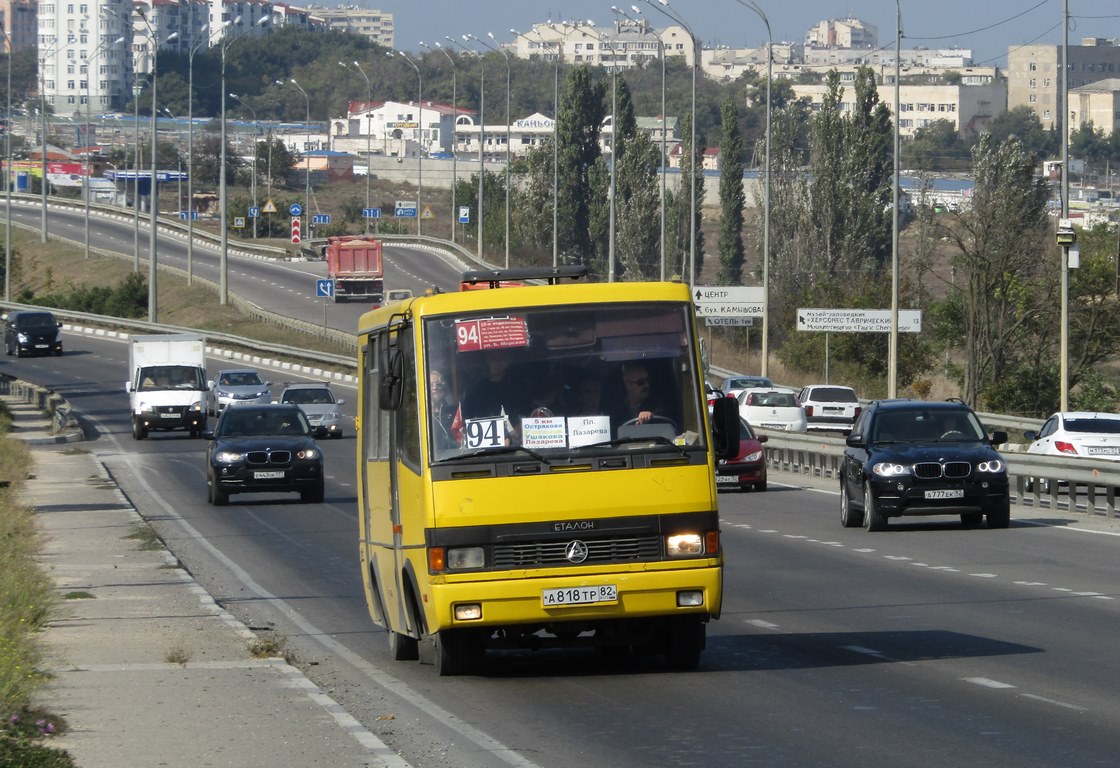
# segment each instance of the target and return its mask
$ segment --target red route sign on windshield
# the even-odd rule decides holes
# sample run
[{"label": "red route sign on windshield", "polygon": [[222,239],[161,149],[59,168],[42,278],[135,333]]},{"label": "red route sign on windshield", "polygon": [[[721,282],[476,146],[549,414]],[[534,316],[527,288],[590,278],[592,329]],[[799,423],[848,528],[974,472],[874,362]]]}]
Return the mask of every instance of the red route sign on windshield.
[{"label": "red route sign on windshield", "polygon": [[487,318],[456,322],[458,350],[462,352],[502,348],[516,348],[528,346],[527,323],[523,317],[506,317],[502,318]]}]

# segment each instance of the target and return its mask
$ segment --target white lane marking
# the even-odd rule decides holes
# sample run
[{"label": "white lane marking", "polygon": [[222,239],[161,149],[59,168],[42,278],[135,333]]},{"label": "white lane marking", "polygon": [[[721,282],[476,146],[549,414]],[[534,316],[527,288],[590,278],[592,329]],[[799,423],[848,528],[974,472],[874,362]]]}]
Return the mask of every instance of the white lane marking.
[{"label": "white lane marking", "polygon": [[968,678],[963,678],[963,681],[990,688],[999,689],[1015,688],[1016,686],[987,678],[981,677],[970,677]]},{"label": "white lane marking", "polygon": [[1030,581],[1015,581],[1014,583],[1018,585],[1027,586],[1048,586],[1048,584],[1044,582]]},{"label": "white lane marking", "polygon": [[997,578],[999,574],[989,573],[970,573],[969,575],[973,577],[982,578]]},{"label": "white lane marking", "polygon": [[756,620],[747,620],[743,623],[763,629],[774,630],[778,630],[779,625],[764,621],[755,619]]},{"label": "white lane marking", "polygon": [[875,656],[873,657],[884,658],[884,654],[876,650],[858,646],[840,646],[841,649],[864,655]]},{"label": "white lane marking", "polygon": [[884,555],[884,558],[891,560],[900,561],[908,561],[912,560],[912,558],[905,556],[888,555]]},{"label": "white lane marking", "polygon": [[1050,704],[1075,711],[1088,711],[1088,709],[1084,707],[1064,702],[1033,694],[1024,693],[1020,695],[1026,698]]}]

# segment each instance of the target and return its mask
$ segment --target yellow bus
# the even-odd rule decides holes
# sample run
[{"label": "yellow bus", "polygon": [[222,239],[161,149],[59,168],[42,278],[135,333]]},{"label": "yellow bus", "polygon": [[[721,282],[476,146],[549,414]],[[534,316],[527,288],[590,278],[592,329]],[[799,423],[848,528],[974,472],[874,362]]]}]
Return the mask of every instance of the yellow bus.
[{"label": "yellow bus", "polygon": [[392,658],[433,663],[439,675],[464,674],[479,667],[487,650],[581,645],[663,654],[671,669],[694,669],[705,645],[706,623],[721,614],[722,562],[714,467],[718,459],[736,454],[740,424],[734,400],[720,400],[708,415],[694,312],[687,286],[679,283],[585,283],[581,267],[466,273],[463,281],[493,288],[419,296],[367,312],[360,318],[357,459],[361,568],[372,621],[387,629]]}]

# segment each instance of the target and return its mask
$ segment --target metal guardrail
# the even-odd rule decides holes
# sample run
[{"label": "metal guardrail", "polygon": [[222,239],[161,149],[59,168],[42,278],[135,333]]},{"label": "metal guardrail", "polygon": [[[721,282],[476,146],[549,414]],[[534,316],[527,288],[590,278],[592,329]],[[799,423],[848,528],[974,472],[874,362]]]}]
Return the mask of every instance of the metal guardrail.
[{"label": "metal guardrail", "polygon": [[[1081,511],[1080,494],[1085,494],[1084,512],[1117,518],[1116,494],[1120,481],[1120,463],[1104,460],[1045,456],[1023,453],[1005,449],[1000,451],[1007,461],[1012,487],[1012,504],[1027,508],[1057,508],[1062,489],[1066,490],[1064,501],[1074,511]],[[843,438],[813,434],[767,432],[768,440],[765,445],[768,467],[774,470],[816,478],[839,480],[845,443]]]},{"label": "metal guardrail", "polygon": [[0,394],[15,396],[26,403],[33,405],[40,411],[48,415],[51,421],[51,432],[56,435],[80,429],[80,424],[69,403],[60,395],[38,385],[0,374]]}]

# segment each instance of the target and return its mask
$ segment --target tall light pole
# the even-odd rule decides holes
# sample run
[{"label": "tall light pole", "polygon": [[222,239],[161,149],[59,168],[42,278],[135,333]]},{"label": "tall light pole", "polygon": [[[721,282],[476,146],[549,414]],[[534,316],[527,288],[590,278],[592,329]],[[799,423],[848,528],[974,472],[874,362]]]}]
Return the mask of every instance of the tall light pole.
[{"label": "tall light pole", "polygon": [[402,51],[388,51],[387,55],[391,57],[400,57],[414,70],[418,78],[417,113],[417,138],[418,150],[417,159],[418,163],[417,188],[417,206],[416,229],[417,235],[422,234],[422,207],[423,173],[422,175],[424,150],[423,139],[423,78],[417,63]]},{"label": "tall light pole", "polygon": [[897,397],[899,329],[899,229],[900,145],[900,63],[902,28],[900,1],[896,0],[896,48],[894,98],[893,174],[892,189],[892,261],[891,284],[891,318],[889,342],[888,377],[888,398]]},{"label": "tall light pole", "polygon": [[149,322],[154,323],[158,322],[158,275],[157,252],[158,216],[159,205],[157,172],[158,170],[157,139],[158,106],[157,97],[158,68],[158,50],[164,44],[178,37],[178,32],[173,32],[161,44],[156,37],[156,33],[145,16],[141,14],[152,35],[152,91],[151,114],[151,157],[150,202],[149,208],[150,218],[149,247]]},{"label": "tall light pole", "polygon": [[[367,113],[366,130],[366,188],[365,207],[368,211],[371,206],[370,178],[371,174],[371,127],[368,112],[371,108],[372,98],[371,80],[355,59],[349,66],[340,60],[339,65],[348,70],[352,68],[362,76],[367,86],[367,99],[365,108]],[[366,231],[368,235],[370,218],[365,218]],[[452,238],[454,241],[454,230]]]},{"label": "tall light pole", "polygon": [[[310,174],[310,159],[306,156],[310,149],[310,117],[309,96],[295,78],[289,78],[289,82],[297,88],[305,98],[305,125],[307,132],[307,136],[304,149],[302,156],[304,161],[305,179],[305,189],[304,214],[310,222],[311,215],[309,206]],[[283,86],[285,82],[277,80],[278,85]]]},{"label": "tall light pole", "polygon": [[[1068,219],[1069,181],[1069,146],[1070,124],[1069,93],[1069,64],[1068,60],[1070,16],[1068,0],[1065,0],[1063,7],[1063,40],[1061,89],[1062,91],[1060,123],[1062,134],[1061,204],[1061,219]],[[1061,245],[1060,304],[1060,411],[1067,411],[1069,398],[1069,245]]]},{"label": "tall light pole", "polygon": [[208,28],[203,28],[206,35],[203,39],[191,48],[188,55],[188,155],[187,202],[187,226],[188,230],[187,247],[187,285],[193,285],[193,253],[194,247],[193,226],[194,216],[193,185],[193,64],[195,55],[201,47],[209,44],[209,35]]},{"label": "tall light pole", "polygon": [[134,267],[134,272],[138,274],[140,269],[139,232],[139,209],[140,205],[139,196],[140,156],[141,149],[140,138],[139,99],[141,87],[134,72],[133,92],[134,98],[134,125],[133,192]]},{"label": "tall light pole", "polygon": [[[609,184],[610,188],[608,204],[609,208],[608,221],[608,281],[613,282],[615,278],[615,271],[616,187],[616,175],[618,138],[617,117],[617,66],[608,70],[611,74],[612,87],[611,110],[611,157],[609,171],[610,176]],[[604,37],[597,32],[593,21],[589,20],[587,22],[593,36],[600,42],[600,60],[602,60],[601,51],[605,41]],[[610,43],[612,59],[616,53],[614,44]]]},{"label": "tall light pole", "polygon": [[6,29],[0,29],[3,33],[8,53],[7,62],[7,74],[5,142],[5,197],[6,219],[4,288],[5,301],[11,302],[11,262],[12,240],[11,192],[12,178],[12,160],[10,139],[12,127],[11,97],[12,51],[12,43],[11,38]]},{"label": "tall light pole", "polygon": [[[485,124],[485,63],[482,57],[478,56],[480,69],[479,134],[479,163],[477,209],[477,249],[476,257],[480,263],[485,263],[484,256],[483,234],[484,216],[483,210],[485,169],[484,164]],[[465,51],[477,55],[477,52],[468,49],[450,37],[445,37],[448,41],[458,46]],[[464,34],[463,39],[469,39]]]},{"label": "tall light pole", "polygon": [[645,0],[646,3],[683,27],[689,35],[693,47],[692,68],[691,97],[690,155],[690,275],[689,284],[694,286],[696,281],[697,219],[696,179],[698,173],[697,162],[698,156],[696,144],[696,97],[697,71],[699,67],[699,42],[690,27],[669,3],[668,0]]},{"label": "tall light pole", "polygon": [[91,77],[90,66],[94,59],[109,45],[115,46],[124,42],[126,38],[122,37],[111,42],[106,41],[97,46],[92,54],[86,61],[85,97],[86,103],[84,132],[85,130],[84,179],[84,256],[88,259],[91,253],[90,242],[90,183],[91,165],[90,161],[91,101],[89,82]]},{"label": "tall light pole", "polygon": [[511,104],[510,97],[511,67],[508,54],[497,44],[493,33],[486,33],[493,43],[489,43],[474,35],[467,35],[468,39],[475,41],[492,51],[501,55],[505,62],[507,72],[506,85],[506,135],[505,190],[505,267],[510,268],[510,250],[511,220],[510,197],[511,135]]},{"label": "tall light pole", "polygon": [[178,151],[178,147],[181,143],[181,132],[177,126],[179,119],[170,109],[165,107],[159,110],[176,124],[176,142],[177,168],[178,173],[177,184],[177,198],[178,206],[177,210],[182,211],[183,207],[182,172],[182,164],[181,155]]},{"label": "tall light pole", "polygon": [[[769,284],[771,205],[771,142],[772,120],[771,88],[772,80],[773,45],[771,27],[766,15],[754,0],[735,0],[740,4],[756,13],[761,19],[766,27],[768,39],[767,55],[766,114],[766,131],[764,169],[765,173],[764,190],[763,237],[763,278],[764,304],[762,321],[761,358],[761,376],[768,376],[769,338]],[[896,105],[896,127],[897,125],[897,103]],[[897,144],[895,151],[897,156]]]},{"label": "tall light pole", "polygon": [[[253,145],[253,163],[251,179],[251,191],[252,205],[254,209],[258,209],[257,190],[257,150],[256,141],[254,140]],[[254,139],[256,135],[257,116],[252,106],[244,98],[230,92],[228,95],[239,102],[247,109],[251,112],[254,122]],[[257,234],[257,217],[253,216],[253,235],[255,240]]]},{"label": "tall light pole", "polygon": [[[458,114],[457,105],[457,67],[454,59],[446,49],[437,41],[434,46],[443,53],[450,63],[452,70],[453,93],[452,97],[453,117],[452,142],[452,167],[451,202],[451,242],[456,243],[457,207],[456,193],[457,179],[457,123]],[[421,47],[432,50],[426,43],[420,42]]]},{"label": "tall light pole", "polygon": [[[46,105],[45,84],[45,72],[47,59],[58,54],[67,47],[76,43],[78,39],[71,33],[67,42],[63,44],[58,40],[53,47],[47,47],[39,63],[41,125],[42,133],[41,168],[42,179],[41,190],[41,242],[47,243],[48,209],[48,167],[47,158],[48,124]],[[82,17],[81,22],[83,33],[85,29],[86,17]],[[9,67],[11,54],[9,49]]]}]

